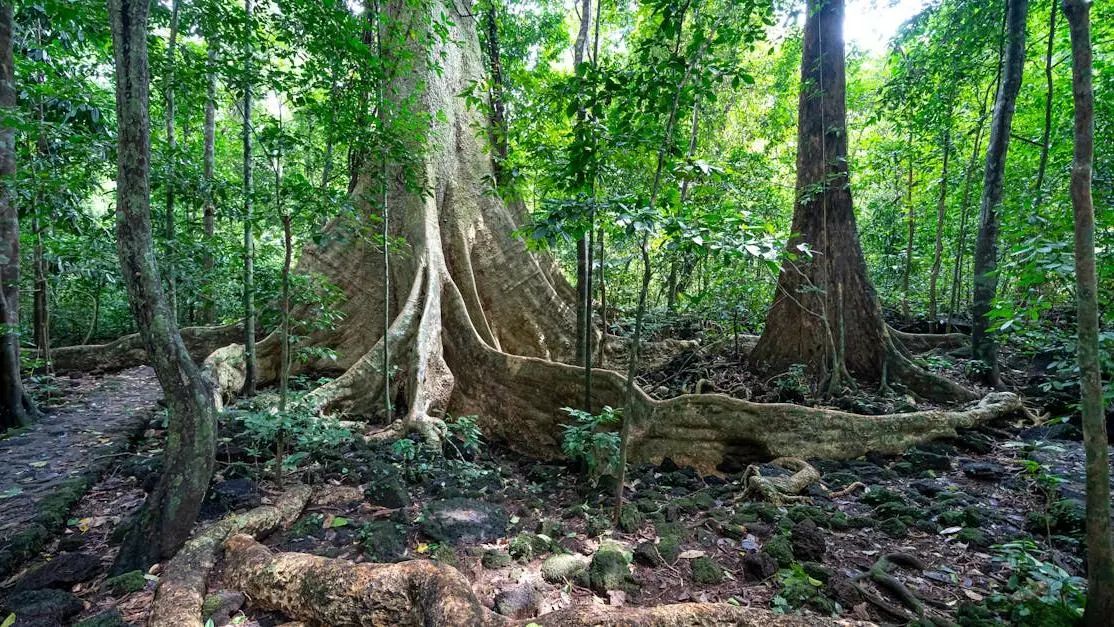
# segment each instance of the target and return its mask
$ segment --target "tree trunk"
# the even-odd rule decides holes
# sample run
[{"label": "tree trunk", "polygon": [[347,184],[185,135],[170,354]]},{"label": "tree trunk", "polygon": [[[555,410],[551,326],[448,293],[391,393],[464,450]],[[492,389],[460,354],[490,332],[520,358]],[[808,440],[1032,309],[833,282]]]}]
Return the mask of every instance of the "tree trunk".
[{"label": "tree trunk", "polygon": [[938,281],[942,266],[943,246],[943,236],[947,207],[947,195],[949,182],[948,175],[948,170],[951,145],[951,112],[950,105],[942,140],[943,146],[943,160],[942,164],[935,237],[935,245],[932,270],[930,274],[929,297],[929,315],[930,331],[935,332],[939,326],[938,313]]},{"label": "tree trunk", "polygon": [[810,251],[784,261],[774,300],[768,313],[766,327],[750,359],[754,366],[772,372],[783,372],[795,363],[805,365],[812,379],[829,392],[838,392],[850,377],[887,384],[890,379],[902,381],[919,395],[940,400],[970,399],[974,394],[951,382],[928,374],[912,363],[887,332],[876,293],[868,277],[854,215],[848,178],[842,0],[809,0],[802,55],[802,87],[799,100],[797,197],[788,251],[797,252],[801,246]]},{"label": "tree trunk", "polygon": [[[13,192],[9,184],[16,174],[15,147],[16,129],[0,125],[0,284],[0,324],[4,324],[0,336],[0,431],[29,424],[34,416],[34,408],[22,386],[20,356],[19,292],[20,268],[19,215]],[[15,87],[13,48],[13,5],[9,2],[0,2],[0,111],[4,112],[4,119],[17,108],[17,94]]]},{"label": "tree trunk", "polygon": [[492,168],[497,186],[503,186],[508,182],[504,164],[509,154],[508,133],[504,95],[504,80],[500,55],[498,21],[498,0],[488,0],[484,17],[486,32],[486,49],[490,78],[489,90],[490,110],[490,139],[492,147]]},{"label": "tree trunk", "polygon": [[1046,50],[1044,71],[1046,80],[1044,124],[1042,133],[1040,158],[1037,175],[1034,185],[1033,198],[1033,213],[1037,214],[1043,199],[1043,185],[1049,157],[1051,128],[1052,124],[1054,86],[1053,75],[1053,60],[1057,17],[1059,8],[1056,0],[1050,0],[1050,6],[1048,40]]},{"label": "tree trunk", "polygon": [[242,184],[243,206],[243,295],[245,380],[243,392],[246,396],[254,396],[257,379],[254,277],[253,197],[252,106],[252,92],[251,63],[252,54],[253,0],[243,0],[249,23],[244,60],[245,67],[242,106],[243,122],[242,133],[243,155],[243,177]]},{"label": "tree trunk", "polygon": [[175,107],[174,90],[176,55],[179,21],[180,0],[172,0],[167,55],[165,105],[165,114],[167,149],[167,175],[164,183],[166,195],[165,234],[167,241],[166,277],[168,304],[172,317],[177,320],[178,305],[176,267],[175,171],[177,140],[175,129]]},{"label": "tree trunk", "polygon": [[108,0],[116,74],[116,109],[118,122],[117,227],[117,249],[133,315],[139,327],[147,352],[166,397],[168,412],[168,433],[160,479],[121,548],[114,570],[119,573],[141,568],[172,555],[186,541],[209,485],[214,463],[216,419],[208,386],[187,352],[167,303],[155,259],[149,203],[150,128],[147,29],[150,5],[146,0]]},{"label": "tree trunk", "polygon": [[986,381],[995,385],[1000,384],[996,341],[989,332],[989,314],[997,291],[998,211],[1002,199],[1004,175],[1011,128],[1018,93],[1021,85],[1025,56],[1026,20],[1028,0],[1008,0],[1007,10],[1006,45],[1002,68],[1002,80],[995,102],[985,163],[984,183],[980,205],[979,227],[974,254],[974,294],[972,306],[972,350],[974,358],[984,362]]},{"label": "tree trunk", "polygon": [[214,188],[216,105],[216,90],[217,86],[215,41],[210,38],[207,42],[207,82],[203,134],[203,171],[204,189],[203,226],[206,245],[203,255],[202,264],[203,273],[206,281],[203,297],[202,323],[213,324],[216,319],[215,285],[211,283],[216,263],[211,249],[217,244],[214,240],[215,232],[215,200]]},{"label": "tree trunk", "polygon": [[96,334],[98,328],[99,322],[100,304],[105,282],[103,278],[97,282],[93,296],[92,309],[90,325],[82,341],[82,345],[87,345]]},{"label": "tree trunk", "polygon": [[971,189],[978,162],[985,121],[986,106],[989,95],[989,87],[983,97],[975,131],[974,146],[966,169],[959,228],[956,244],[948,318],[947,328],[949,332],[953,330],[954,315],[959,308],[960,300],[959,293],[962,287],[963,277],[963,265],[966,248],[967,227],[969,219]]},{"label": "tree trunk", "polygon": [[[588,307],[588,288],[590,268],[588,264],[589,250],[589,236],[585,233],[577,240],[577,269],[576,273],[577,305],[577,364],[586,365],[589,358],[590,344],[591,313]],[[574,68],[578,67],[586,60],[588,47],[591,17],[591,0],[580,0],[580,25],[574,47]],[[582,173],[578,173],[578,182],[575,192],[580,195],[587,186],[595,183],[586,180]],[[577,113],[577,126],[583,126],[586,121],[586,112],[582,102]]]},{"label": "tree trunk", "polygon": [[[403,185],[393,164],[389,187],[392,238],[404,238],[410,251],[391,259],[390,289],[384,291],[382,250],[365,238],[335,237],[338,230],[354,228],[339,217],[330,222],[320,247],[306,247],[298,262],[301,273],[321,273],[346,292],[337,327],[308,334],[300,346],[329,347],[337,357],[306,364],[294,362],[293,369],[346,370],[306,398],[318,411],[380,416],[384,393],[405,399],[389,433],[419,432],[434,444],[440,441],[442,412],[478,416],[484,433],[523,454],[544,458],[559,458],[563,406],[580,406],[584,398],[582,370],[575,366],[575,292],[548,256],[531,254],[516,236],[516,212],[485,190],[481,182],[492,174],[485,139],[473,130],[487,121],[457,97],[465,85],[483,75],[484,65],[472,21],[463,16],[458,5],[435,0],[414,29],[429,28],[431,19],[445,11],[452,23],[447,42],[434,51],[440,71],[423,66],[402,73],[387,97],[407,103],[421,84],[425,88],[414,100],[429,114],[428,144],[418,148],[425,157],[414,169],[420,180]],[[636,388],[633,403],[630,460],[659,460],[665,456],[709,470],[729,458],[768,459],[778,456],[852,457],[873,450],[901,451],[907,445],[1017,410],[1016,397],[997,394],[973,409],[870,417],[788,405],[761,405],[710,393],[655,401]],[[243,346],[233,345],[214,352],[205,363],[223,393],[238,393],[244,386]],[[594,370],[592,406],[623,406],[627,380],[612,370]],[[352,197],[360,216],[371,216],[379,168],[367,163]],[[275,333],[259,343],[259,381],[273,381],[278,376],[280,345]],[[398,374],[386,383],[382,365],[385,344],[389,346]],[[381,328],[386,293],[392,304],[392,322],[385,338]],[[405,15],[386,24],[411,22]]]},{"label": "tree trunk", "polygon": [[1074,210],[1076,281],[1079,320],[1078,355],[1081,376],[1082,416],[1086,457],[1086,535],[1088,574],[1088,593],[1084,621],[1087,626],[1107,625],[1114,614],[1114,550],[1112,546],[1108,446],[1099,352],[1099,318],[1095,250],[1095,221],[1091,187],[1094,145],[1094,94],[1092,80],[1093,70],[1088,0],[1064,0],[1063,6],[1069,25],[1072,49],[1074,118],[1074,153],[1071,181],[1071,197]]},{"label": "tree trunk", "polygon": [[906,206],[907,214],[907,236],[905,260],[903,275],[903,287],[902,314],[905,322],[911,322],[911,317],[909,301],[910,293],[910,282],[912,271],[916,221],[915,208],[913,202],[914,176],[913,134],[910,129],[907,146],[909,160],[907,171]]},{"label": "tree trunk", "polygon": [[32,219],[32,229],[34,238],[33,255],[34,286],[33,299],[33,339],[40,359],[45,362],[47,369],[51,367],[50,345],[49,286],[46,276],[46,267],[45,252],[43,242],[43,226],[40,218],[37,213],[41,207],[42,202],[36,202],[35,214]]}]

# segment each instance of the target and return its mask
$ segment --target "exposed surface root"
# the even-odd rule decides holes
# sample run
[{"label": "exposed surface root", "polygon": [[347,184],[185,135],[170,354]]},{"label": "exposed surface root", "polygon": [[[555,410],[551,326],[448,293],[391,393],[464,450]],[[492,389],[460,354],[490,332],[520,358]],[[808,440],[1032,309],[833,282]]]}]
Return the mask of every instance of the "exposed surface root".
[{"label": "exposed surface root", "polygon": [[890,327],[888,330],[890,334],[910,351],[917,353],[925,352],[937,349],[958,349],[970,346],[970,339],[968,335],[960,333],[933,334],[929,333],[908,333]]},{"label": "exposed surface root", "polygon": [[[724,604],[685,604],[660,606],[652,608],[605,608],[591,605],[579,606],[521,621],[511,620],[492,612],[480,604],[466,579],[452,567],[428,561],[412,561],[393,564],[362,564],[299,553],[274,553],[246,535],[236,535],[226,542],[228,565],[226,574],[231,584],[244,592],[259,606],[280,611],[291,618],[313,624],[340,626],[361,625],[442,625],[501,626],[534,624],[554,627],[600,625],[678,626],[683,625],[732,625],[780,627],[833,624],[829,619],[787,616]],[[843,621],[834,624],[852,625],[857,623]]]},{"label": "exposed surface root", "polygon": [[[137,333],[121,337],[111,343],[100,345],[83,345],[55,348],[51,350],[51,358],[54,368],[59,371],[115,371],[146,364],[146,353],[141,336]],[[243,325],[238,323],[228,325],[209,327],[188,327],[180,329],[183,341],[192,358],[196,361],[200,361],[217,349],[236,341],[243,337]]]},{"label": "exposed surface root", "polygon": [[784,457],[772,460],[771,465],[793,471],[793,475],[770,477],[763,477],[756,465],[749,465],[744,472],[743,479],[745,487],[743,495],[747,498],[757,499],[769,502],[779,507],[785,504],[809,500],[808,496],[799,495],[811,485],[820,481],[820,474],[815,468],[802,459],[790,457]]},{"label": "exposed surface root", "polygon": [[188,541],[166,565],[159,583],[148,624],[156,627],[203,626],[202,609],[208,577],[215,563],[225,539],[234,534],[262,535],[293,522],[300,514],[309,500],[312,491],[307,485],[290,486],[274,505],[258,507],[241,515],[230,517],[204,528]]},{"label": "exposed surface root", "polygon": [[[900,566],[919,571],[923,571],[926,567],[917,557],[904,553],[890,553],[882,556],[866,571],[854,577],[853,581],[858,581],[869,578],[877,585],[890,593],[900,601],[905,607],[914,612],[919,616],[923,616],[924,608],[923,603],[900,581],[889,572],[894,565]],[[900,617],[902,612],[883,607],[887,612]]]},{"label": "exposed surface root", "polygon": [[829,492],[829,497],[834,498],[841,498],[849,495],[860,489],[867,489],[867,485],[860,481],[856,481],[842,489]]}]

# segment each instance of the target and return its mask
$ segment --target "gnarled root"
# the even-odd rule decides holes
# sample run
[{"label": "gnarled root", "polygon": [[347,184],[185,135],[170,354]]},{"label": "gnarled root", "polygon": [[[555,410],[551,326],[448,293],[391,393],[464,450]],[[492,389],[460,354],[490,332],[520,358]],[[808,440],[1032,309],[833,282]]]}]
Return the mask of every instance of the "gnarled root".
[{"label": "gnarled root", "polygon": [[188,541],[166,565],[157,590],[148,624],[154,627],[202,626],[202,609],[208,577],[226,538],[233,534],[264,535],[297,519],[310,497],[312,491],[307,485],[290,486],[273,505],[257,507],[242,515],[230,517],[204,528]]},{"label": "gnarled root", "polygon": [[534,624],[545,626],[632,625],[668,626],[691,625],[731,625],[783,627],[833,624],[827,620],[776,615],[766,611],[721,604],[687,604],[642,608],[603,608],[591,605],[577,606],[531,619],[515,621],[496,614],[481,605],[464,576],[452,567],[424,560],[389,564],[362,564],[298,553],[274,553],[246,535],[236,535],[226,542],[228,566],[226,572],[231,585],[243,591],[259,606],[279,611],[296,620],[336,626],[365,625],[464,625],[487,627]]},{"label": "gnarled root", "polygon": [[897,340],[910,351],[914,353],[921,353],[939,349],[956,349],[968,347],[971,339],[966,334],[956,333],[935,334],[931,333],[908,333],[889,327],[888,332]]},{"label": "gnarled root", "polygon": [[[147,359],[142,337],[137,333],[124,336],[107,344],[99,345],[83,345],[55,348],[51,350],[51,361],[56,371],[116,371],[144,364]],[[243,325],[238,323],[228,325],[208,327],[188,327],[180,329],[181,336],[192,358],[198,362],[217,349],[237,340],[243,336]]]},{"label": "gnarled root", "polygon": [[762,477],[758,466],[751,465],[746,468],[743,475],[744,497],[763,500],[780,507],[786,503],[809,501],[809,496],[799,495],[811,485],[820,481],[819,471],[802,459],[790,457],[782,457],[774,460],[769,464],[793,471],[791,476]]}]

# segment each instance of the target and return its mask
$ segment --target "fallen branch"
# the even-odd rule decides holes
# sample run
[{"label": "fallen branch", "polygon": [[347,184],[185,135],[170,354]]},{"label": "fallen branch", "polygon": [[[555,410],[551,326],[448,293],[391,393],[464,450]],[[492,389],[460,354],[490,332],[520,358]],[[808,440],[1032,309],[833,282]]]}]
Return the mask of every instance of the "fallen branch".
[{"label": "fallen branch", "polygon": [[670,627],[684,625],[724,625],[786,627],[830,625],[866,625],[850,621],[833,621],[825,618],[778,615],[764,610],[721,604],[699,603],[667,605],[650,608],[623,608],[580,605],[531,619],[515,621],[494,613],[478,602],[466,578],[450,566],[422,560],[390,564],[366,564],[297,553],[274,553],[247,535],[235,535],[226,542],[228,564],[225,572],[231,584],[249,595],[256,606],[279,611],[294,620],[339,627],[357,625],[467,625],[479,627],[498,627],[533,624],[552,627],[627,625]]},{"label": "fallen branch", "polygon": [[787,503],[806,501],[810,497],[799,495],[812,484],[820,481],[819,471],[802,459],[790,457],[782,457],[774,460],[769,464],[793,471],[791,476],[763,477],[757,465],[750,465],[745,469],[742,480],[744,485],[743,497],[767,501],[779,507]]},{"label": "fallen branch", "polygon": [[202,611],[208,576],[214,566],[223,543],[230,535],[239,534],[264,535],[297,519],[310,497],[312,490],[307,485],[290,486],[274,504],[255,508],[241,515],[234,515],[199,531],[166,565],[157,590],[148,624],[153,627],[203,626]]}]

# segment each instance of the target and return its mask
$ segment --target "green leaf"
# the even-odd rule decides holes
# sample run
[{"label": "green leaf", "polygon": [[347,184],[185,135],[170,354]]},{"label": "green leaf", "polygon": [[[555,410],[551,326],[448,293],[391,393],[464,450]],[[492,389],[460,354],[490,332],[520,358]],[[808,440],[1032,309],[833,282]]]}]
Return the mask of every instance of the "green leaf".
[{"label": "green leaf", "polygon": [[23,490],[20,486],[14,486],[0,493],[0,499],[6,499],[14,497],[22,494]]},{"label": "green leaf", "polygon": [[15,623],[16,619],[16,613],[10,613],[0,625],[0,627],[11,627]]}]

